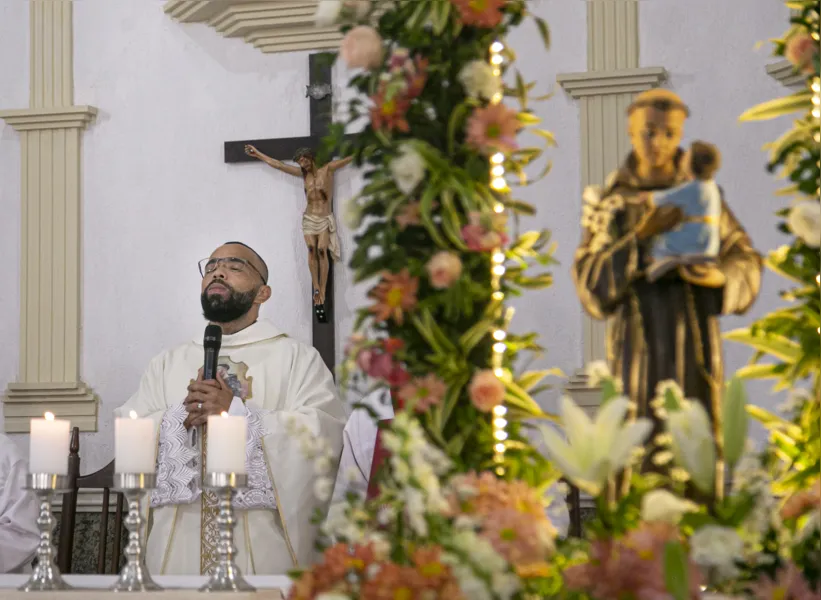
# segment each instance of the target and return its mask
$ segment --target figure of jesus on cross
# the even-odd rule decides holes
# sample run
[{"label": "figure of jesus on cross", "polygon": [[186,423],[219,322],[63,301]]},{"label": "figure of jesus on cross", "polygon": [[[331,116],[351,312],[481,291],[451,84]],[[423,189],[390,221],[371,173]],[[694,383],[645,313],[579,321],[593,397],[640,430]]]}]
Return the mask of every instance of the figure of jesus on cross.
[{"label": "figure of jesus on cross", "polygon": [[335,262],[340,260],[340,244],[333,209],[334,172],[350,163],[353,157],[332,161],[318,168],[313,151],[307,148],[298,149],[293,160],[299,166],[292,166],[264,154],[252,145],[245,145],[245,153],[262,161],[278,170],[303,179],[305,193],[307,204],[302,220],[302,230],[308,250],[308,261],[312,280],[313,300],[317,317],[320,322],[325,322],[327,317],[324,309],[330,262],[331,257]]}]

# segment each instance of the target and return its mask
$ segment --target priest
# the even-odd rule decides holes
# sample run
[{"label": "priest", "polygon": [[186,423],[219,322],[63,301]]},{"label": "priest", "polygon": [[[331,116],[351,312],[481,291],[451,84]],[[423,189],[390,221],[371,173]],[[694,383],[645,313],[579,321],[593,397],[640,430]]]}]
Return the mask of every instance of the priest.
[{"label": "priest", "polygon": [[[315,512],[327,512],[327,503],[319,501],[313,492],[312,465],[285,430],[293,420],[324,439],[339,457],[346,414],[336,394],[333,378],[316,350],[288,337],[270,322],[259,319],[260,307],[271,297],[266,263],[248,245],[229,241],[200,262],[202,310],[206,321],[221,326],[223,333],[216,380],[203,381],[201,370],[204,351],[201,337],[157,356],[151,361],[135,395],[115,413],[121,417],[136,411],[138,416],[153,418],[159,429],[157,457],[157,487],[152,494],[146,554],[147,565],[153,574],[210,574],[218,562],[217,497],[201,487],[208,448],[207,417],[225,412],[247,417],[246,462],[249,488],[236,495],[237,521],[235,532],[238,565],[247,574],[281,574],[310,565],[314,558]],[[199,443],[194,442],[199,432],[203,435]]]}]

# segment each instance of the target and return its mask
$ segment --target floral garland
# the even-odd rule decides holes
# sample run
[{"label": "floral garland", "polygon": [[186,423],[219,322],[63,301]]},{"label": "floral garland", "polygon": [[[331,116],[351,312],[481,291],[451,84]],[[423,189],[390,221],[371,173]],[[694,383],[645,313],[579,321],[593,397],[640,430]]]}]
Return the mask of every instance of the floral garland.
[{"label": "floral garland", "polygon": [[[790,281],[792,288],[781,293],[790,305],[767,315],[749,327],[725,334],[727,339],[748,344],[756,350],[752,363],[738,374],[743,377],[776,379],[776,389],[791,389],[798,382],[808,379],[816,395],[821,395],[821,307],[821,254],[821,133],[821,55],[818,48],[821,35],[821,2],[817,0],[791,0],[785,3],[794,11],[790,28],[782,38],[774,41],[774,55],[787,58],[798,73],[805,76],[805,87],[791,95],[764,103],[749,110],[740,117],[742,121],[763,120],[794,113],[801,115],[779,139],[768,145],[770,152],[769,171],[780,171],[791,183],[779,194],[795,196],[791,206],[775,213],[785,220],[778,225],[781,232],[795,236],[789,243],[770,253],[766,261],[769,268]],[[757,364],[762,356],[775,358],[771,364]]]},{"label": "floral garland", "polygon": [[[339,54],[349,67],[360,70],[349,85],[360,94],[348,104],[349,120],[333,126],[324,151],[351,156],[365,171],[366,186],[346,207],[346,223],[360,230],[350,264],[358,281],[375,280],[368,294],[371,304],[361,309],[341,370],[341,383],[365,393],[379,388],[387,390],[396,409],[413,412],[428,436],[463,471],[489,469],[539,485],[550,479],[549,465],[522,436],[520,421],[532,418],[549,418],[532,398],[541,380],[555,371],[513,372],[515,360],[522,352],[541,352],[534,334],[514,334],[506,331],[513,312],[504,306],[505,297],[552,283],[550,272],[531,274],[529,267],[554,263],[547,231],[513,234],[512,221],[536,209],[511,197],[510,185],[532,183],[524,170],[542,155],[542,148],[519,146],[518,137],[528,131],[548,145],[554,143],[550,133],[536,128],[539,120],[528,107],[532,88],[517,71],[512,88],[503,86],[502,78],[511,68],[516,55],[499,40],[529,16],[526,0],[413,0],[356,1],[319,3],[322,18],[339,21],[345,34]],[[368,124],[352,141],[342,141],[347,126],[364,121]],[[518,111],[501,102],[505,97],[519,101]],[[534,19],[546,40],[548,27],[539,19]]]}]

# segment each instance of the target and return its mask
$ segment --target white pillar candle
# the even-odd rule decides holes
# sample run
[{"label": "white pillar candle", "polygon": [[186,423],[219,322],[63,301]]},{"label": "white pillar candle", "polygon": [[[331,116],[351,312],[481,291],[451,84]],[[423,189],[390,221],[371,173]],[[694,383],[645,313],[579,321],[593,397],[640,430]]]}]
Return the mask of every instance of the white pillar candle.
[{"label": "white pillar candle", "polygon": [[229,416],[225,411],[218,415],[209,416],[207,423],[207,451],[206,472],[211,473],[225,473],[246,474],[246,418],[242,416]]},{"label": "white pillar candle", "polygon": [[43,473],[59,475],[68,475],[68,463],[70,428],[70,422],[66,420],[56,420],[52,413],[46,412],[43,419],[30,419],[30,441],[29,472],[34,473]]},{"label": "white pillar candle", "polygon": [[155,472],[156,430],[153,420],[145,418],[138,418],[136,412],[131,411],[128,418],[118,418],[115,422],[115,473],[129,473],[142,474]]}]

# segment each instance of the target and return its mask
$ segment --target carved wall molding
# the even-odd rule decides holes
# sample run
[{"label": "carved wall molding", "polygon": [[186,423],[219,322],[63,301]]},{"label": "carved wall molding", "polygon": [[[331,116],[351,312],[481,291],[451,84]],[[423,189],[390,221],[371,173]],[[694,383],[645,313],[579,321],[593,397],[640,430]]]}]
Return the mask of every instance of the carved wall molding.
[{"label": "carved wall molding", "polygon": [[[571,97],[579,101],[581,128],[581,186],[603,184],[608,174],[617,168],[631,148],[625,125],[626,110],[636,94],[660,85],[668,75],[663,67],[639,67],[639,39],[638,0],[587,0],[587,71],[579,73],[565,73],[557,76],[557,81]],[[583,318],[583,357],[585,365],[598,360],[606,360],[606,322],[592,319],[586,313]],[[588,410],[594,410],[600,399],[598,390],[590,387],[582,368],[570,378],[565,388],[578,404]]]},{"label": "carved wall molding", "polygon": [[82,132],[98,112],[92,106],[73,106],[73,75],[72,0],[30,0],[30,108],[0,111],[0,117],[19,132],[21,152],[21,220],[20,341],[18,382],[9,384],[4,401],[5,432],[29,432],[30,418],[40,416],[46,411],[69,420],[83,431],[97,431],[97,398],[80,377],[81,283],[80,219],[82,214],[81,197],[81,150]]},{"label": "carved wall molding", "polygon": [[806,85],[806,81],[807,77],[796,70],[793,64],[786,59],[784,59],[766,66],[766,72],[774,79],[786,87],[795,90],[803,89]]},{"label": "carved wall molding", "polygon": [[334,50],[338,48],[342,36],[336,27],[321,28],[316,26],[313,17],[319,0],[222,0],[215,2],[204,0],[167,0],[163,11],[180,23],[204,23],[225,37],[239,37],[265,53],[313,50]]}]

